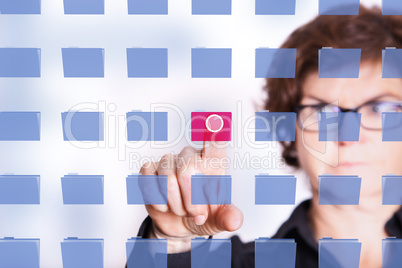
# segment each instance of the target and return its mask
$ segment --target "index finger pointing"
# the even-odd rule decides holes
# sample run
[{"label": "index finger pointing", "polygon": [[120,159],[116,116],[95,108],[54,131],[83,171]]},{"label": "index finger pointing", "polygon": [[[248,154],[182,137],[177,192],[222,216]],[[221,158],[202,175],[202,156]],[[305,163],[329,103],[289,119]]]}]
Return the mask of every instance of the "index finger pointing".
[{"label": "index finger pointing", "polygon": [[226,150],[227,142],[210,142],[204,141],[204,144],[202,152],[202,156],[204,171],[205,175],[221,175],[225,174],[228,166],[228,160],[226,154]]},{"label": "index finger pointing", "polygon": [[203,141],[204,141],[202,153],[202,157],[209,158],[216,157],[221,158],[226,156],[226,150],[227,142],[231,140],[232,120],[231,112],[221,112],[219,113],[210,113],[205,115],[205,132]]},{"label": "index finger pointing", "polygon": [[211,158],[221,158],[226,157],[226,148],[228,143],[225,141],[204,141],[203,144],[202,154],[202,158],[210,159]]}]

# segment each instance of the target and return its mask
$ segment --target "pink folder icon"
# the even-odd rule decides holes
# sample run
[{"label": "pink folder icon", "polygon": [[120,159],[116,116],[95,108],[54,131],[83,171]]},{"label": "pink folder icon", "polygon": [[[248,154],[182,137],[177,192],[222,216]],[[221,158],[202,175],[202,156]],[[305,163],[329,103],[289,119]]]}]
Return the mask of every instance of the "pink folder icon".
[{"label": "pink folder icon", "polygon": [[232,117],[231,112],[191,112],[191,141],[231,141],[231,125]]}]

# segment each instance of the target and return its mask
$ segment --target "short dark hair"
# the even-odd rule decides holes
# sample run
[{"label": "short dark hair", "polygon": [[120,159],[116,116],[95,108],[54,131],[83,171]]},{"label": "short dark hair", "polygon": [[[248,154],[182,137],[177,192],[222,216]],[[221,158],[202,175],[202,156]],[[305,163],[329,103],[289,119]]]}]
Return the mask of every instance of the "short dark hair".
[{"label": "short dark hair", "polygon": [[[402,48],[402,16],[383,16],[380,7],[367,8],[360,4],[359,15],[324,15],[318,16],[310,22],[300,27],[293,32],[282,45],[281,48],[295,48],[297,49],[295,78],[267,78],[265,87],[264,88],[267,92],[267,99],[265,103],[265,109],[274,112],[293,112],[295,107],[300,104],[303,94],[302,89],[302,85],[307,75],[318,70],[318,52],[322,47],[345,48],[362,48],[362,53],[361,58],[362,62],[373,61],[373,62],[380,61],[382,56],[382,50],[386,47]],[[295,146],[295,142],[281,142],[283,149],[282,155],[287,165],[295,167],[300,167]]]}]

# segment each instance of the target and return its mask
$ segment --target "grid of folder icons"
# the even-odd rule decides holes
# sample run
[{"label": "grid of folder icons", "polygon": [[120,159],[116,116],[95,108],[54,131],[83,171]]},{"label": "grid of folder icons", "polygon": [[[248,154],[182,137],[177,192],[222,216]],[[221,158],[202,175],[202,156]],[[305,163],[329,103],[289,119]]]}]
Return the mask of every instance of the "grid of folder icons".
[{"label": "grid of folder icons", "polygon": [[192,6],[192,14],[195,15],[229,15],[231,14],[231,10],[232,0],[191,0]]},{"label": "grid of folder icons", "polygon": [[319,15],[358,15],[359,11],[359,8],[360,0],[339,0],[335,1],[327,0],[319,0]]},{"label": "grid of folder icons", "polygon": [[230,175],[207,175],[199,173],[191,176],[191,204],[214,204],[216,205],[231,204],[232,179]]},{"label": "grid of folder icons", "polygon": [[322,268],[338,267],[359,268],[361,248],[362,244],[358,239],[334,239],[330,237],[325,237],[318,240],[319,250],[319,267]]},{"label": "grid of folder icons", "polygon": [[353,112],[319,112],[319,141],[359,141],[361,118],[362,114]]},{"label": "grid of folder icons", "polygon": [[[105,48],[89,48],[69,47],[61,49],[62,67],[64,78],[105,78]],[[318,66],[319,78],[358,78],[361,58],[361,49],[353,48],[337,48],[325,47],[319,50]],[[168,78],[168,48],[126,48],[126,54],[127,74],[129,78]],[[41,48],[26,48],[2,47],[0,51],[0,77],[15,78],[41,78]],[[191,78],[232,78],[232,48],[191,48]],[[296,62],[297,48],[256,48],[255,53],[255,78],[295,78]],[[383,78],[402,78],[402,49],[387,48],[382,50],[382,68]],[[88,1],[99,1],[97,0],[84,0]]]},{"label": "grid of folder icons", "polygon": [[168,14],[168,0],[128,0],[128,14],[133,15],[164,15]]},{"label": "grid of folder icons", "polygon": [[382,268],[390,268],[401,267],[402,265],[402,256],[400,253],[402,250],[402,239],[397,239],[394,237],[389,237],[382,240]]},{"label": "grid of folder icons", "polygon": [[[294,78],[296,70],[296,59],[297,49],[289,48],[278,49],[266,48],[259,48],[255,50],[255,78]],[[278,3],[283,3],[281,2],[278,1]]]},{"label": "grid of folder icons", "polygon": [[231,268],[231,243],[230,239],[206,239],[203,237],[197,237],[191,240],[191,268],[202,268],[206,267],[215,268]]},{"label": "grid of folder icons", "polygon": [[26,239],[10,237],[6,237],[4,238],[0,238],[0,267],[7,267],[30,268],[40,268],[40,239]]},{"label": "grid of folder icons", "polygon": [[382,115],[382,141],[402,141],[402,112],[383,112]]},{"label": "grid of folder icons", "polygon": [[[232,12],[232,0],[191,0],[191,13],[194,15],[230,15]],[[105,14],[105,0],[63,0],[64,14],[89,15],[98,15]],[[129,15],[168,15],[168,0],[154,0],[150,1],[144,0],[126,0]],[[285,0],[280,2],[272,0],[255,0],[255,15],[294,15],[296,0]],[[2,0],[0,3],[0,10],[1,14],[41,14],[41,0]],[[398,0],[386,0],[383,4],[384,8],[394,13],[393,9],[398,6],[394,3]],[[353,4],[357,1],[350,0],[343,0],[343,3],[336,5],[329,3],[324,3],[325,8],[329,8],[339,6],[348,2]],[[346,8],[348,12],[355,12],[356,8],[355,5]],[[383,14],[386,15],[399,15],[397,14]]]},{"label": "grid of folder icons", "polygon": [[255,268],[275,268],[279,267],[288,268],[294,268],[296,261],[296,243],[294,239],[277,239],[263,238],[255,239]]},{"label": "grid of folder icons", "polygon": [[192,48],[191,51],[191,76],[194,78],[231,78],[232,70],[232,49],[228,48]]},{"label": "grid of folder icons", "polygon": [[255,15],[295,15],[296,1],[297,0],[284,0],[280,1],[272,0],[255,0]]},{"label": "grid of folder icons", "polygon": [[356,175],[337,175],[325,174],[319,176],[319,205],[358,205],[360,200],[361,178]]},{"label": "grid of folder icons", "polygon": [[296,125],[296,113],[292,112],[278,112],[260,111],[255,113],[255,141],[295,141]]},{"label": "grid of folder icons", "polygon": [[104,112],[86,112],[70,111],[62,113],[62,117],[63,135],[64,141],[104,141]]},{"label": "grid of folder icons", "polygon": [[402,15],[402,8],[400,0],[382,0],[382,14],[385,15]]},{"label": "grid of folder icons", "polygon": [[63,0],[64,8],[64,14],[92,14],[92,15],[96,14],[101,15],[99,14],[104,14],[104,1],[106,0]]},{"label": "grid of folder icons", "polygon": [[[104,267],[104,238],[89,238],[68,237],[60,243],[62,263],[64,268]],[[334,239],[330,237],[324,237],[318,241],[319,263],[320,268],[346,267],[359,268],[362,243],[355,239]],[[279,267],[290,268],[295,267],[297,242],[293,239],[273,239],[262,237],[255,240],[255,268],[275,268]],[[40,268],[40,239],[34,238],[23,238],[5,237],[0,239],[0,267]],[[132,237],[127,240],[126,245],[127,268],[142,267],[148,268],[157,267],[167,267],[167,239],[155,239]],[[202,237],[197,237],[191,240],[191,267],[209,267],[214,268],[231,267],[231,255],[232,248],[230,239],[206,239]],[[402,264],[402,258],[400,252],[402,248],[402,240],[394,237],[388,237],[382,240],[382,256],[383,268],[397,268]]]},{"label": "grid of folder icons", "polygon": [[40,175],[0,175],[0,204],[4,205],[17,204],[40,204]]},{"label": "grid of folder icons", "polygon": [[61,242],[61,250],[62,254],[63,268],[79,268],[90,267],[103,268],[104,256],[104,239],[80,239],[76,237],[70,237]]},{"label": "grid of folder icons", "polygon": [[323,48],[319,50],[319,63],[318,68],[319,78],[359,78],[359,73],[361,54],[361,49],[336,48]]},{"label": "grid of folder icons", "polygon": [[62,177],[61,179],[63,202],[63,204],[74,205],[100,205],[104,204],[104,175],[86,175],[70,174]]},{"label": "grid of folder icons", "polygon": [[41,116],[40,112],[25,112],[21,111],[15,112],[0,112],[0,141],[40,141],[40,136]]},{"label": "grid of folder icons", "polygon": [[402,205],[402,175],[388,174],[383,176],[382,177],[382,204],[385,205]]},{"label": "grid of folder icons", "polygon": [[230,141],[232,137],[232,112],[191,112],[191,141]]},{"label": "grid of folder icons", "polygon": [[292,175],[278,175],[260,174],[255,176],[255,205],[290,205],[295,204],[296,188],[296,177]]},{"label": "grid of folder icons", "polygon": [[391,48],[387,48],[382,50],[382,78],[402,78],[402,49]]},{"label": "grid of folder icons", "polygon": [[168,78],[168,48],[127,48],[127,63],[128,77],[133,78]]},{"label": "grid of folder icons", "polygon": [[167,239],[151,239],[136,237],[134,237],[127,240],[126,245],[127,268],[146,267],[144,268],[159,267],[167,267]]},{"label": "grid of folder icons", "polygon": [[126,114],[127,122],[127,141],[167,141],[168,137],[168,116],[167,112],[144,112],[139,110],[137,111],[131,111]]},{"label": "grid of folder icons", "polygon": [[24,15],[33,14],[41,14],[41,0],[1,0],[0,3],[0,14],[26,14]]},{"label": "grid of folder icons", "polygon": [[0,48],[0,77],[10,77],[14,78],[31,77],[41,77],[41,48]]},{"label": "grid of folder icons", "polygon": [[[105,49],[97,47],[86,48],[66,47],[58,49],[60,75],[69,80],[76,78],[105,78]],[[42,54],[48,51],[35,47],[2,47],[0,51],[0,78],[42,78]],[[60,179],[62,202],[66,205],[104,205],[104,175],[89,175],[67,174]],[[191,62],[191,78],[232,78],[232,63],[236,61],[232,48],[196,48],[187,51]],[[127,78],[169,78],[169,48],[126,48]],[[318,51],[318,78],[359,78],[362,49],[356,48],[336,48],[324,47]],[[105,137],[105,120],[103,112],[66,111],[61,113],[63,141],[103,141]],[[324,174],[319,176],[319,205],[359,205],[362,178],[355,175],[338,175]],[[69,237],[60,242],[63,268],[104,267],[104,239],[93,239]],[[260,174],[255,176],[255,205],[295,205],[297,178],[292,175],[278,175]],[[41,111],[0,111],[0,141],[41,141]],[[0,176],[0,205],[39,205],[41,201],[41,177],[37,175],[22,175],[6,174]],[[295,78],[297,48],[256,48],[255,53],[255,78]],[[168,192],[167,175],[151,175],[133,174],[126,177],[127,205],[167,204]],[[155,112],[131,111],[126,114],[127,141],[168,141],[168,112]],[[0,267],[40,268],[40,238],[0,237]],[[191,204],[217,205],[231,204],[232,179],[230,175],[214,175],[196,174],[191,177]],[[255,112],[255,141],[295,141],[296,131],[296,113],[274,113],[267,111]],[[167,239],[146,239],[134,237],[126,241],[127,267],[168,267]],[[325,237],[319,240],[319,267],[359,267],[361,244],[357,239],[334,239]],[[255,267],[294,267],[296,259],[296,243],[294,239],[280,239],[258,238],[255,242]],[[359,141],[361,114],[349,113],[319,113],[319,141]],[[191,267],[231,267],[231,254],[232,248],[230,239],[207,239],[200,237],[191,240]],[[59,0],[65,15],[105,15],[105,0]],[[191,14],[203,18],[210,18],[202,15],[232,15],[232,0],[191,0]],[[127,5],[127,15],[168,15],[168,0],[123,0]],[[0,15],[39,15],[42,11],[42,0],[0,0]],[[296,0],[255,0],[255,15],[294,15],[296,10]],[[388,174],[382,177],[382,205],[402,205],[402,175]],[[359,0],[318,0],[319,15],[357,15],[359,11]],[[382,50],[382,78],[402,78],[402,49],[388,47]],[[382,115],[382,142],[402,141],[402,113],[385,111]],[[383,268],[402,267],[402,239],[389,237],[382,240]],[[382,0],[383,15],[402,15],[402,0]],[[230,131],[218,137],[228,142],[231,138],[231,113],[219,113],[227,116],[224,126]],[[196,135],[194,130],[194,141],[213,140],[208,134]],[[202,127],[193,129],[205,131],[204,120]]]},{"label": "grid of folder icons", "polygon": [[69,78],[99,78],[104,77],[104,53],[105,53],[103,48],[62,48],[63,68],[64,73],[64,77]]},{"label": "grid of folder icons", "polygon": [[[104,112],[83,112],[71,110],[61,113],[63,138],[66,141],[104,141]],[[353,112],[320,112],[318,123],[318,141],[359,141],[362,114]],[[168,112],[144,112],[140,110],[135,110],[126,114],[127,124],[127,141],[168,141]],[[255,141],[294,141],[296,133],[296,112],[278,112],[260,111],[255,113]],[[0,141],[39,141],[41,132],[41,113],[17,111],[13,112],[3,111],[0,115]],[[191,137],[192,141],[198,141],[211,140],[213,136],[215,141],[231,141],[231,113],[216,113],[223,116],[223,130],[213,133],[208,131],[202,114],[209,115],[213,113],[192,112]],[[382,112],[382,141],[402,141],[402,112]]]},{"label": "grid of folder icons", "polygon": [[[63,204],[103,204],[104,188],[104,175],[87,175],[69,174],[61,178]],[[271,175],[263,173],[255,176],[255,205],[268,204],[274,205],[283,204],[295,204],[296,186],[297,180],[294,175]],[[319,176],[319,204],[324,205],[332,204],[345,205],[359,204],[361,178],[357,176],[323,174]],[[127,197],[127,204],[167,204],[167,175],[151,175],[133,174],[126,177]],[[6,205],[13,204],[40,204],[40,175],[21,175],[7,174],[0,176],[0,204]],[[192,204],[231,204],[231,175],[213,175],[197,174],[192,176]],[[402,205],[402,175],[388,174],[382,177],[382,183],[383,205]]]},{"label": "grid of folder icons", "polygon": [[126,180],[127,198],[127,204],[141,205],[156,204],[167,204],[167,175],[151,175],[134,174],[127,176]]}]

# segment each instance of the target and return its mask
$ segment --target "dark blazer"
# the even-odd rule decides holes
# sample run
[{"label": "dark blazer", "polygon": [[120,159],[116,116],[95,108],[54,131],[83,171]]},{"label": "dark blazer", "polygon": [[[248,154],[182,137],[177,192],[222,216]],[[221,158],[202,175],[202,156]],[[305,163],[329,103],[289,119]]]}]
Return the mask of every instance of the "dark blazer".
[{"label": "dark blazer", "polygon": [[[297,244],[296,251],[296,268],[318,268],[318,245],[314,237],[313,232],[308,219],[308,213],[311,203],[311,198],[299,204],[292,213],[290,217],[283,223],[277,232],[272,238],[293,238]],[[255,241],[244,243],[236,235],[231,237],[232,251],[232,257],[231,268],[254,268],[255,260]],[[387,222],[384,228],[391,237],[402,238],[402,208],[400,208]],[[174,254],[168,254],[168,267],[191,268],[191,251],[187,252]],[[153,220],[148,216],[141,225],[138,236],[145,238],[144,235],[147,234]]]}]

